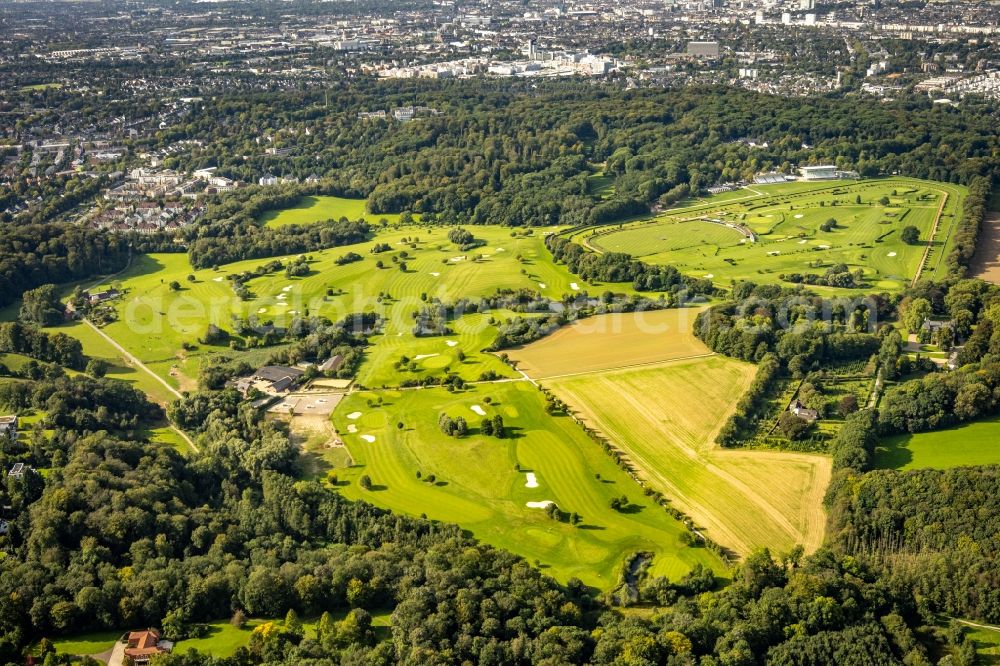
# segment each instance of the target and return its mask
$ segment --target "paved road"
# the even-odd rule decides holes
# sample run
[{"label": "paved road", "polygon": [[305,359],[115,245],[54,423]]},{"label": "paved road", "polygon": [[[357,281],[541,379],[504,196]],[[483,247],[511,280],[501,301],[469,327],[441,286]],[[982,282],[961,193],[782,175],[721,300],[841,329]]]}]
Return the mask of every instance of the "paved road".
[{"label": "paved road", "polygon": [[[185,397],[179,391],[175,389],[165,380],[154,372],[138,359],[88,319],[83,319],[84,323],[92,329],[119,352],[125,360],[131,364],[135,368],[145,372],[161,384],[173,395],[179,399]],[[193,441],[185,432],[173,425],[169,426],[182,437],[195,452],[199,452],[198,448]]]}]

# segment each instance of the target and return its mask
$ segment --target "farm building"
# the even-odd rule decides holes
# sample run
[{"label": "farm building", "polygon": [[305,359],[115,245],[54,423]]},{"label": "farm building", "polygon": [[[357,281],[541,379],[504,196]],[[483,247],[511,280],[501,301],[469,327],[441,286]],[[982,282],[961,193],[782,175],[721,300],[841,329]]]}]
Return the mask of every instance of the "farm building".
[{"label": "farm building", "polygon": [[344,356],[341,354],[336,354],[317,367],[322,372],[335,372],[341,368],[344,362]]},{"label": "farm building", "polygon": [[90,294],[86,294],[91,304],[95,304],[104,302],[115,299],[121,295],[121,293],[118,289],[112,288],[105,291]]},{"label": "farm building", "polygon": [[811,423],[818,420],[818,411],[813,409],[806,408],[799,400],[795,400],[789,410],[799,418]]},{"label": "farm building", "polygon": [[800,171],[801,175],[804,180],[819,180],[834,179],[838,177],[837,170],[834,165],[820,165],[818,166],[808,166],[800,167]]},{"label": "farm building", "polygon": [[124,652],[125,656],[138,666],[149,663],[153,656],[172,651],[173,644],[169,641],[162,640],[160,633],[155,628],[142,631],[129,632],[127,639],[127,646]]}]

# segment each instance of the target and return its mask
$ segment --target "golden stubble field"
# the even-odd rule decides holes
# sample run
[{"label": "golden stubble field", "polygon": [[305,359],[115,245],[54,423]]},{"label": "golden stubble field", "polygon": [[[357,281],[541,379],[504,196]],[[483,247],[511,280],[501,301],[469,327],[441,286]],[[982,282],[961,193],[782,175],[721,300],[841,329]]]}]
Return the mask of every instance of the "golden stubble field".
[{"label": "golden stubble field", "polygon": [[683,308],[605,315],[583,319],[527,346],[508,351],[508,356],[517,362],[518,368],[536,380],[629,367],[639,366],[685,358],[710,355],[711,351],[693,335],[693,324],[702,307]]},{"label": "golden stubble field", "polygon": [[523,361],[521,368],[571,406],[575,413],[625,452],[638,475],[669,498],[674,506],[689,515],[708,536],[741,555],[763,545],[781,553],[800,543],[810,552],[822,543],[825,521],[822,499],[831,476],[831,460],[827,456],[774,451],[723,450],[714,443],[714,437],[753,378],[755,366],[713,354],[690,333],[693,316],[674,310],[655,313],[670,330],[641,334],[642,324],[618,322],[614,325],[582,327],[583,321],[510,356]]}]

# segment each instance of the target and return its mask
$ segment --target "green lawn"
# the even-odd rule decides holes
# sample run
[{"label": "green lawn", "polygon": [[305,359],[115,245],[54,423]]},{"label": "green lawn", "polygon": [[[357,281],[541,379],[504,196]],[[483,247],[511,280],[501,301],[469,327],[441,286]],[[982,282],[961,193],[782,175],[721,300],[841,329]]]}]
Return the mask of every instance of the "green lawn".
[{"label": "green lawn", "polygon": [[0,353],[0,363],[7,367],[11,372],[19,372],[32,360],[30,357],[14,353]]},{"label": "green lawn", "polygon": [[992,628],[969,626],[967,630],[968,634],[975,643],[976,649],[979,659],[978,663],[984,666],[991,665],[1000,664],[1000,630]]},{"label": "green lawn", "polygon": [[133,384],[136,388],[144,392],[154,400],[162,404],[166,404],[176,398],[162,384],[141,369],[133,368],[113,346],[85,323],[80,320],[48,329],[49,332],[61,332],[76,338],[82,342],[84,353],[89,357],[102,359],[108,362],[111,366],[106,376]]},{"label": "green lawn", "polygon": [[592,245],[604,251],[615,252],[623,252],[636,256],[666,252],[693,251],[698,248],[715,252],[720,248],[738,245],[745,236],[738,231],[718,224],[695,220],[689,222],[659,225],[654,229],[647,226],[634,226],[624,231],[609,234],[605,237],[596,237],[591,240]]},{"label": "green lawn", "polygon": [[615,184],[615,177],[605,174],[602,166],[596,169],[587,179],[587,184],[588,194],[597,198],[606,200],[612,197],[616,191]]},{"label": "green lawn", "polygon": [[[467,315],[451,323],[454,334],[446,336],[417,337],[408,331],[398,331],[394,334],[390,331],[375,339],[358,376],[358,382],[366,387],[398,386],[402,380],[445,375],[452,372],[469,381],[476,381],[484,371],[492,371],[503,377],[514,377],[518,375],[495,356],[481,351],[492,343],[497,331],[487,320],[499,313]],[[415,370],[395,370],[394,365],[404,355],[417,365]],[[459,351],[465,355],[464,360],[459,360]]]},{"label": "green lawn", "polygon": [[[403,391],[364,392],[352,394],[339,405],[333,420],[356,462],[352,468],[339,471],[340,493],[397,511],[460,524],[480,539],[538,562],[562,582],[573,576],[603,590],[615,585],[617,569],[627,554],[638,551],[654,551],[653,573],[666,575],[675,581],[699,561],[723,574],[721,562],[706,549],[684,547],[680,540],[684,527],[642,494],[641,490],[569,417],[548,417],[539,391],[526,381],[484,385],[455,394],[439,388]],[[477,433],[482,418],[472,409],[477,406],[489,415],[501,414],[514,436],[503,440]],[[472,434],[460,439],[445,436],[436,424],[440,413],[467,418]],[[554,501],[564,512],[578,512],[583,522],[575,526],[549,518],[541,508],[528,507],[527,502]],[[610,509],[610,499],[626,494],[634,508],[623,514]],[[372,490],[362,490],[358,481],[365,474],[374,482]],[[383,398],[384,404],[369,407],[369,399]],[[538,487],[527,487],[533,474]],[[426,480],[433,473],[435,483]]]},{"label": "green lawn", "polygon": [[63,83],[53,82],[43,83],[22,86],[19,90],[23,92],[40,91],[48,89],[57,89],[62,87]]},{"label": "green lawn", "polygon": [[[906,178],[895,178],[859,181],[799,182],[746,188],[683,204],[661,214],[575,233],[574,237],[601,251],[623,251],[652,264],[671,264],[687,274],[711,278],[726,286],[734,278],[770,283],[782,282],[781,274],[824,273],[831,265],[844,263],[852,270],[861,267],[871,288],[894,291],[906,287],[916,272],[944,195],[945,204],[923,276],[941,278],[947,270],[944,261],[953,243],[952,233],[967,189],[960,186]],[[900,231],[911,224],[921,231],[921,244],[909,246],[900,240]],[[707,220],[746,226],[757,234],[757,242],[744,241],[738,232]],[[819,226],[832,217],[838,224],[832,231],[822,231]],[[884,195],[889,204],[880,203]]]},{"label": "green lawn", "polygon": [[294,224],[312,224],[317,222],[345,217],[351,220],[364,219],[372,223],[377,223],[384,219],[392,223],[399,222],[400,214],[374,214],[367,212],[365,199],[352,199],[330,196],[309,196],[301,198],[294,206],[285,209],[269,211],[260,216],[260,221],[267,226],[279,227]]},{"label": "green lawn", "polygon": [[113,630],[87,633],[54,640],[53,644],[58,652],[73,655],[85,655],[98,654],[111,648],[116,641],[124,634],[125,630]]},{"label": "green lawn", "polygon": [[191,452],[191,448],[179,433],[168,425],[162,424],[148,429],[145,434],[151,442],[169,445],[183,455],[186,455]]},{"label": "green lawn", "polygon": [[990,418],[942,430],[924,433],[899,435],[882,439],[877,445],[874,460],[874,467],[898,469],[936,468],[943,469],[966,465],[977,465],[1000,464],[1000,415]]}]

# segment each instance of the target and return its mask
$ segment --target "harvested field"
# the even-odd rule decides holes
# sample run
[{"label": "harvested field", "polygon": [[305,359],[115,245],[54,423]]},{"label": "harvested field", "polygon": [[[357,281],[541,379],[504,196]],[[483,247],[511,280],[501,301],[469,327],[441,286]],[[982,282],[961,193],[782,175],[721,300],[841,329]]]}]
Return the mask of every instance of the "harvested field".
[{"label": "harvested field", "polygon": [[780,552],[800,543],[812,552],[823,542],[825,515],[821,502],[832,472],[829,457],[796,453],[722,450],[713,443],[714,437],[753,378],[754,366],[715,356],[669,362],[658,365],[551,379],[545,385],[574,409],[579,417],[624,451],[635,472],[654,488],[663,492],[677,508],[691,516],[709,537],[742,555],[761,545]]},{"label": "harvested field", "polygon": [[584,319],[563,328],[549,336],[527,346],[508,351],[508,356],[518,362],[518,367],[534,379],[544,379],[567,375],[640,365],[710,354],[712,352],[692,334],[694,320],[702,308],[687,308],[604,315]]}]

